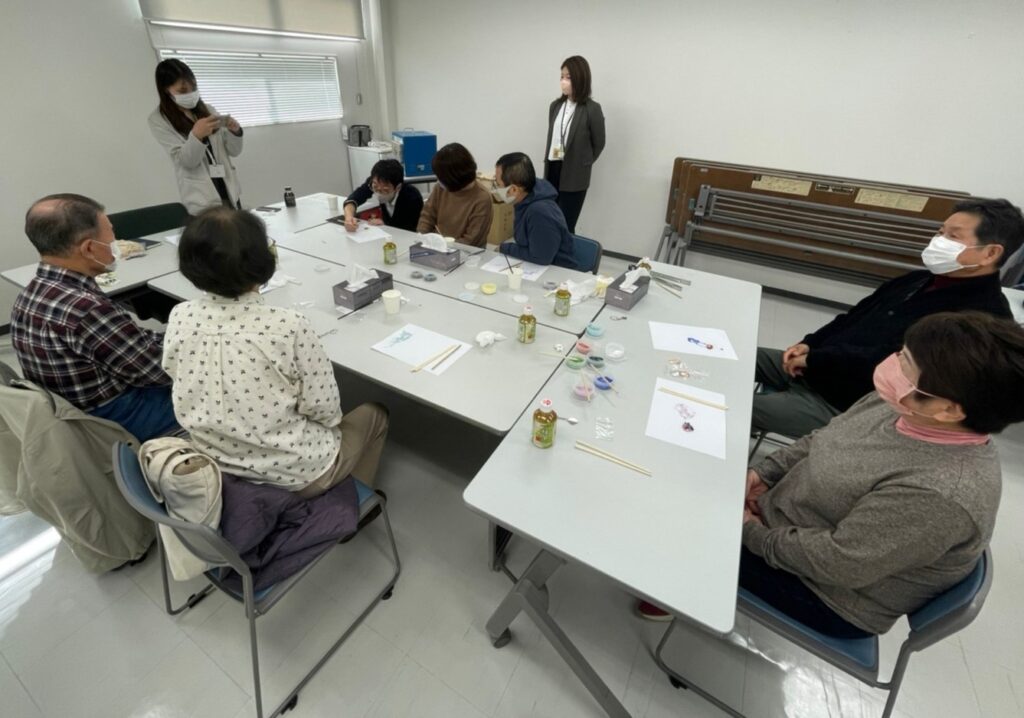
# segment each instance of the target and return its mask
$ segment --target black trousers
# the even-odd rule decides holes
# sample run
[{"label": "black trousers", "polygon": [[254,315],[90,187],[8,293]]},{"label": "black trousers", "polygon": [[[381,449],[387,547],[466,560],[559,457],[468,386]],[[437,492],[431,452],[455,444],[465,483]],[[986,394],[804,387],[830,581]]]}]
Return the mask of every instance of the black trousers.
[{"label": "black trousers", "polygon": [[557,203],[563,212],[570,232],[575,234],[577,221],[581,213],[587,190],[573,192],[561,191],[560,186],[560,178],[562,166],[562,161],[549,161],[546,179],[558,190]]},{"label": "black trousers", "polygon": [[761,558],[744,548],[741,553],[739,585],[757,596],[772,606],[820,633],[839,638],[864,638],[872,635],[846,621],[830,608],[794,574],[770,566]]}]

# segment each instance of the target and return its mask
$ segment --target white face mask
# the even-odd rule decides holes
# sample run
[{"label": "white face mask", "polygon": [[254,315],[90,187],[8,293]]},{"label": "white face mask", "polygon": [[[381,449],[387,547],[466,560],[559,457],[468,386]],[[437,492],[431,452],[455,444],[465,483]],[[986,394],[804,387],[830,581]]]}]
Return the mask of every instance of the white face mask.
[{"label": "white face mask", "polygon": [[922,259],[926,267],[934,274],[941,275],[968,268],[973,268],[981,265],[963,265],[958,260],[959,255],[968,248],[965,244],[938,234],[933,237],[926,248],[922,252]]},{"label": "white face mask", "polygon": [[110,251],[112,256],[112,260],[110,263],[106,264],[90,257],[90,259],[104,268],[106,272],[111,272],[115,271],[121,258],[121,251],[120,246],[115,239],[111,244],[106,245]]},{"label": "white face mask", "polygon": [[492,189],[492,194],[501,201],[508,204],[512,204],[517,200],[509,194],[510,185],[505,187],[496,187]]},{"label": "white face mask", "polygon": [[200,94],[198,90],[193,91],[193,92],[181,94],[172,94],[173,99],[178,106],[190,110],[195,108],[198,104],[200,100]]},{"label": "white face mask", "polygon": [[382,204],[390,203],[395,199],[396,193],[387,194],[378,192],[374,192],[374,196],[378,202]]}]

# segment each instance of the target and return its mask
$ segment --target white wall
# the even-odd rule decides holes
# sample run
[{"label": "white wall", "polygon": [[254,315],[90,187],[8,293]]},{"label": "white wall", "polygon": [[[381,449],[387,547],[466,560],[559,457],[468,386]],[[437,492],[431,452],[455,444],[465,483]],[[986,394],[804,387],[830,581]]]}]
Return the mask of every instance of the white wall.
[{"label": "white wall", "polygon": [[481,167],[489,167],[502,152],[524,150],[540,163],[546,131],[546,108],[558,92],[559,64],[570,54],[586,55],[594,73],[594,94],[607,116],[607,147],[597,165],[578,229],[611,249],[638,255],[652,252],[662,229],[673,158],[685,156],[968,191],[1024,202],[1024,135],[1018,129],[1024,110],[1024,57],[1019,33],[1024,24],[1024,3],[1019,0],[776,0],[697,1],[535,0],[501,3],[466,0],[386,0],[385,31],[392,55],[398,125],[436,131],[440,144],[458,140],[470,148]]},{"label": "white wall", "polygon": [[[149,133],[146,118],[158,102],[152,78],[157,57],[136,0],[3,0],[0,28],[0,59],[5,97],[0,114],[0,173],[0,270],[35,261],[37,256],[23,233],[23,216],[30,203],[39,197],[54,192],[78,192],[98,199],[112,212],[179,199],[170,160]],[[252,206],[280,200],[284,185],[292,185],[297,193],[332,191],[344,194],[350,190],[347,155],[341,139],[341,120],[247,128],[245,149],[238,161],[244,204]],[[265,37],[164,30],[154,33],[153,42],[191,49],[248,50],[337,54],[346,123],[379,123],[370,50],[365,43],[283,40]],[[0,279],[0,325],[6,324],[16,290]],[[356,93],[362,92],[364,104],[356,104]]]}]

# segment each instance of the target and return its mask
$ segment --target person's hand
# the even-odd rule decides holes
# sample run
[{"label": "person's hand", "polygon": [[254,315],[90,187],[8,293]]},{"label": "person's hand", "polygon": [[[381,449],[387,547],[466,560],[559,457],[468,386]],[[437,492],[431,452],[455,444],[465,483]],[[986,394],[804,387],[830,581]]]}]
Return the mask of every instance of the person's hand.
[{"label": "person's hand", "polygon": [[238,135],[241,131],[241,127],[237,120],[230,116],[225,117],[226,122],[225,124],[226,128],[234,134]]},{"label": "person's hand", "polygon": [[806,343],[798,343],[791,346],[783,352],[782,361],[784,365],[797,356],[809,354],[810,348]]},{"label": "person's hand", "polygon": [[803,375],[807,365],[808,354],[804,354],[793,357],[787,364],[783,364],[786,372],[790,377],[795,378]]},{"label": "person's hand", "polygon": [[369,220],[369,224],[375,226],[382,226],[384,223],[382,219],[377,217],[374,217]]},{"label": "person's hand", "polygon": [[764,525],[759,515],[755,514],[749,509],[745,508],[743,516],[743,523],[754,522],[763,526]]},{"label": "person's hand", "polygon": [[344,225],[345,229],[350,232],[355,232],[358,228],[358,220],[354,217],[346,217]]},{"label": "person's hand", "polygon": [[745,493],[745,511],[749,511],[756,516],[760,516],[760,510],[757,502],[759,497],[767,492],[769,488],[754,470],[750,468],[747,475]]},{"label": "person's hand", "polygon": [[191,131],[197,139],[202,140],[206,138],[217,130],[220,125],[220,117],[207,116],[196,120]]}]

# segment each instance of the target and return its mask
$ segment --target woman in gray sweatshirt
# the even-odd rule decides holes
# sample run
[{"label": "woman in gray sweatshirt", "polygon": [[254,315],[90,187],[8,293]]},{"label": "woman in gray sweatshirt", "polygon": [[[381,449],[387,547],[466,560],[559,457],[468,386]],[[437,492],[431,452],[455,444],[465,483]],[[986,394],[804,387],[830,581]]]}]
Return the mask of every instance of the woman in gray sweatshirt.
[{"label": "woman in gray sweatshirt", "polygon": [[1024,418],[1024,331],[1011,321],[973,312],[936,314],[920,320],[907,331],[903,350],[885,359],[875,371],[875,389],[824,427],[760,462],[748,473],[740,585],[814,629],[834,636],[856,637],[886,632],[900,616],[914,611],[967,576],[990,541],[1000,498],[1001,474],[997,451],[989,436]]}]

